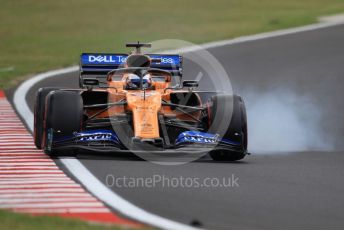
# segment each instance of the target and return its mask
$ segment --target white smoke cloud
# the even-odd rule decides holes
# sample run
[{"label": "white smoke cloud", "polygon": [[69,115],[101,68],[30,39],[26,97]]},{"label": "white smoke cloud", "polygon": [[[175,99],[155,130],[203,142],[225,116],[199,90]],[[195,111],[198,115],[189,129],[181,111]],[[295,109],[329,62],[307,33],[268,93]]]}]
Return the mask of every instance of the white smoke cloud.
[{"label": "white smoke cloud", "polygon": [[334,144],[328,139],[327,134],[323,132],[320,125],[322,121],[322,111],[320,105],[317,104],[311,96],[299,95],[291,90],[285,89],[277,89],[264,92],[260,92],[252,90],[246,91],[242,95],[245,101],[247,110],[249,135],[249,144],[248,148],[251,153],[276,153],[302,151],[313,151],[334,150]]}]

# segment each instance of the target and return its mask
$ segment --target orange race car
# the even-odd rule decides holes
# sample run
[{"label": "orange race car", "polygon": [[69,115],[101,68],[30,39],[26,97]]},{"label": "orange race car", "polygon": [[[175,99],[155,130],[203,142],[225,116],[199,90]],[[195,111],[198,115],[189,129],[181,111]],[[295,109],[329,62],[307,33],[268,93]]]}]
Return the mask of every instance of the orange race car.
[{"label": "orange race car", "polygon": [[62,89],[51,87],[39,89],[36,96],[34,134],[35,144],[38,149],[43,149],[47,154],[55,156],[81,153],[81,150],[88,151],[116,153],[137,152],[154,152],[160,154],[206,152],[215,160],[240,160],[247,154],[247,126],[245,106],[241,97],[217,92],[199,91],[194,90],[199,86],[197,81],[182,81],[182,57],[178,55],[145,54],[141,53],[141,47],[150,47],[150,44],[144,44],[137,42],[126,46],[136,48],[131,54],[105,54],[85,53],[81,55],[79,84],[81,89]]}]

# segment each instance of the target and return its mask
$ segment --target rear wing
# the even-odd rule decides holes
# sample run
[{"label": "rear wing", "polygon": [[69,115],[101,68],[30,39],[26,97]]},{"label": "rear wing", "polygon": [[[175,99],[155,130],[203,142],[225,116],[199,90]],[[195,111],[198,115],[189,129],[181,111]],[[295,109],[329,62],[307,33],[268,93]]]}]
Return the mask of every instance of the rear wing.
[{"label": "rear wing", "polygon": [[[128,55],[126,54],[116,54],[94,53],[83,53],[80,57],[80,76],[87,75],[95,75],[102,76],[106,75],[109,71],[124,67],[125,62]],[[169,71],[172,75],[177,76],[182,76],[182,57],[179,55],[157,54],[145,54],[153,59],[160,59],[160,61],[152,62],[150,68],[157,68]]]}]

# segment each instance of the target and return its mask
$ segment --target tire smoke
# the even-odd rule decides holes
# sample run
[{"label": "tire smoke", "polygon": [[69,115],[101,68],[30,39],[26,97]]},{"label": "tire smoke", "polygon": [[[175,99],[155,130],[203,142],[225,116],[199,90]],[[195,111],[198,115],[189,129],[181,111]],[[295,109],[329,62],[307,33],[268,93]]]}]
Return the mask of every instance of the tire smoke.
[{"label": "tire smoke", "polygon": [[334,149],[334,145],[328,137],[328,134],[323,131],[320,124],[321,124],[323,116],[321,107],[316,103],[312,97],[305,95],[299,95],[291,90],[287,89],[276,89],[264,92],[260,92],[253,90],[244,91],[242,94],[245,100],[247,110],[249,134],[249,144],[248,149],[253,153],[277,153],[301,151],[328,151]]}]

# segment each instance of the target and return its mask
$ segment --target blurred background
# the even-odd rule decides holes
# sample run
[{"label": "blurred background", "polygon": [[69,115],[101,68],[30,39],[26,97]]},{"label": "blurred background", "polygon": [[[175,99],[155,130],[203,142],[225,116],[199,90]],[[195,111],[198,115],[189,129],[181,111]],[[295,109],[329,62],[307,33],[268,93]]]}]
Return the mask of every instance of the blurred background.
[{"label": "blurred background", "polygon": [[239,36],[301,25],[316,22],[318,16],[337,13],[344,11],[344,2],[340,0],[264,0],[260,1],[252,0],[218,0],[214,1],[200,0],[191,0],[187,1],[179,0],[169,1],[149,0],[145,1],[133,0],[120,1],[108,0],[98,1],[88,0],[55,1],[51,0],[0,0],[0,88],[7,88],[16,84],[18,80],[32,74],[56,68],[78,64],[78,55],[82,52],[98,52],[125,51],[124,43],[139,40],[144,42],[168,38],[185,40],[196,43],[200,43],[237,37]]}]

